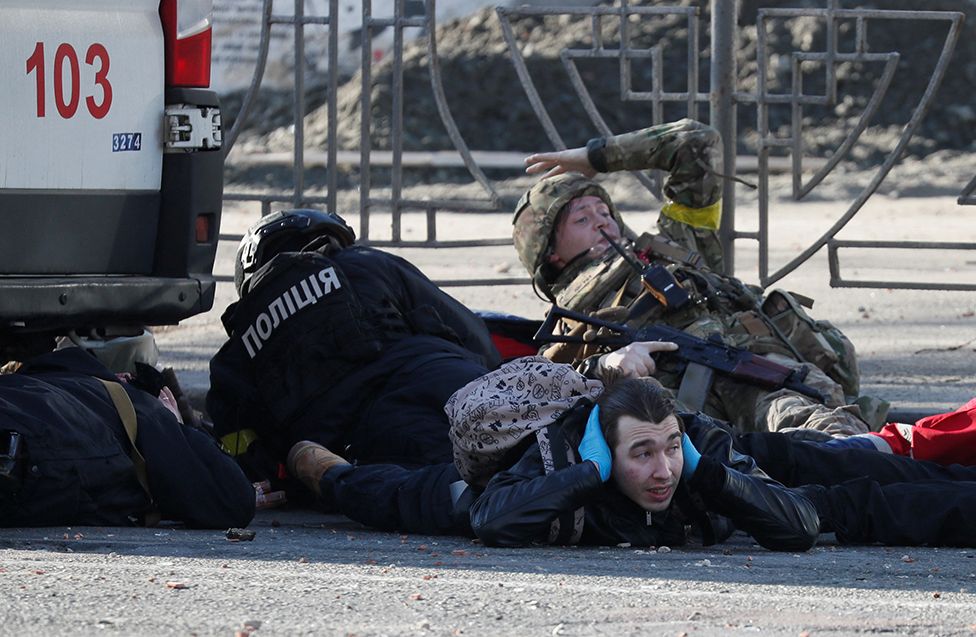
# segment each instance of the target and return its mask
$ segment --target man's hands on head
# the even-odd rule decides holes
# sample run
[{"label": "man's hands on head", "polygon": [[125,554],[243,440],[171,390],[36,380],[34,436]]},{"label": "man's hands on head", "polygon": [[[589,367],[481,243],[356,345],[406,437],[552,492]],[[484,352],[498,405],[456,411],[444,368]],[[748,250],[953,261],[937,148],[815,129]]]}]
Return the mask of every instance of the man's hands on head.
[{"label": "man's hands on head", "polygon": [[526,173],[532,175],[538,174],[547,171],[542,177],[547,178],[569,172],[579,172],[590,179],[598,173],[589,162],[586,146],[567,150],[533,154],[525,158]]},{"label": "man's hands on head", "polygon": [[603,435],[599,419],[599,406],[595,405],[590,413],[581,442],[578,448],[582,461],[591,461],[596,465],[602,481],[606,482],[611,476],[611,451]]},{"label": "man's hands on head", "polygon": [[613,352],[600,356],[600,370],[605,373],[611,370],[621,377],[628,377],[635,378],[652,376],[656,370],[656,366],[652,354],[656,352],[669,351],[674,351],[678,349],[677,345],[671,342],[652,341],[648,342],[634,342]]},{"label": "man's hands on head", "polygon": [[682,433],[682,445],[683,465],[681,475],[682,479],[690,479],[696,471],[701,457],[701,455],[686,433]]}]

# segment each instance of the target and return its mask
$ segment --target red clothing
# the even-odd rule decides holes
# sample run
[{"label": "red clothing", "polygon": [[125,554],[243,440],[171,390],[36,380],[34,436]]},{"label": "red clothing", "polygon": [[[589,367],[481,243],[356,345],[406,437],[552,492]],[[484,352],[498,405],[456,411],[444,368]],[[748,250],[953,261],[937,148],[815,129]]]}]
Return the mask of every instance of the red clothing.
[{"label": "red clothing", "polygon": [[976,397],[955,411],[926,417],[919,420],[912,426],[896,423],[889,423],[875,434],[883,438],[895,454],[908,456],[921,460],[929,460],[945,465],[951,464],[976,465]]}]

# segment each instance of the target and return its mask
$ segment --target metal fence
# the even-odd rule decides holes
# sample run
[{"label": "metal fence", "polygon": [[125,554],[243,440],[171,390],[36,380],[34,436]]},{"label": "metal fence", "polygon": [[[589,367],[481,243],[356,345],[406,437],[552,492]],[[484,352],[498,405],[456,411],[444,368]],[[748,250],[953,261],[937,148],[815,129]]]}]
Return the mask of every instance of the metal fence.
[{"label": "metal fence", "polygon": [[[756,14],[758,85],[750,92],[738,89],[735,52],[739,13],[739,0],[710,0],[710,6],[631,6],[624,0],[618,6],[497,8],[496,15],[514,68],[541,127],[556,150],[566,148],[532,80],[511,26],[515,20],[561,14],[591,21],[590,46],[563,49],[558,57],[578,98],[599,134],[613,134],[589,96],[575,63],[583,59],[619,60],[620,95],[623,101],[649,103],[654,124],[663,121],[665,104],[677,104],[692,118],[707,104],[710,123],[724,135],[724,175],[736,175],[737,108],[742,104],[756,108],[759,204],[758,232],[746,232],[736,228],[734,183],[725,179],[721,235],[731,272],[735,240],[758,241],[758,275],[764,287],[782,278],[827,246],[832,286],[976,290],[976,284],[887,281],[852,281],[841,278],[839,250],[846,248],[879,249],[894,248],[976,250],[976,243],[942,243],[840,240],[835,237],[871,197],[899,159],[933,101],[960,36],[964,15],[954,12],[842,9],[838,0],[825,0],[823,8],[762,8]],[[438,238],[438,212],[510,214],[510,210],[460,133],[445,95],[437,46],[436,0],[424,0],[424,15],[406,15],[405,0],[394,0],[393,17],[373,17],[372,0],[362,0],[362,31],[359,169],[359,240],[376,246],[437,248],[509,245],[510,237],[457,241]],[[794,199],[805,197],[848,155],[880,107],[900,62],[898,51],[874,51],[869,42],[870,23],[882,20],[937,21],[948,26],[945,42],[923,94],[897,142],[870,181],[835,223],[784,266],[770,272],[769,253],[769,179],[771,154],[789,155]],[[274,205],[335,207],[337,187],[337,115],[338,65],[332,62],[326,76],[327,102],[326,184],[323,196],[307,192],[305,146],[305,28],[312,25],[327,26],[329,61],[338,59],[337,1],[330,1],[328,16],[306,16],[304,0],[294,0],[293,15],[276,15],[273,0],[264,0],[257,68],[233,127],[225,137],[225,152],[231,152],[262,84],[272,28],[292,28],[295,48],[293,189],[259,194],[227,192],[224,200],[260,202],[263,215]],[[458,155],[458,162],[482,188],[481,200],[414,200],[403,197],[404,29],[418,27],[424,35],[432,95],[440,118]],[[833,155],[811,177],[804,179],[803,109],[835,105],[839,97],[837,67],[845,63],[883,64],[883,72],[859,121]],[[394,33],[389,197],[376,197],[371,181],[371,164],[375,154],[370,143],[372,64],[369,43],[381,28]],[[686,23],[687,73],[682,91],[666,91],[662,47],[637,48],[628,40],[628,21],[669,15]],[[767,34],[776,22],[801,18],[819,20],[826,24],[826,45],[822,51],[789,51],[792,83],[788,90],[776,91],[769,74],[772,52]],[[710,21],[709,92],[701,92],[699,22],[706,8]],[[418,240],[405,239],[401,228],[404,213],[423,213],[427,236]],[[770,108],[790,107],[790,135],[782,136],[770,131]],[[653,82],[650,90],[638,91],[631,86],[631,67],[638,64],[651,64]],[[391,215],[390,240],[377,240],[371,232],[371,218],[380,212]],[[437,281],[442,285],[484,285],[528,282],[524,277]],[[838,25],[854,22],[854,37],[852,50],[841,51]],[[812,66],[824,70],[817,91],[805,92],[804,71]],[[958,197],[959,205],[976,205],[976,177]],[[634,174],[653,195],[660,189],[650,175]],[[605,21],[621,25],[610,43],[606,39]],[[238,240],[240,236],[220,235],[223,240]]]}]

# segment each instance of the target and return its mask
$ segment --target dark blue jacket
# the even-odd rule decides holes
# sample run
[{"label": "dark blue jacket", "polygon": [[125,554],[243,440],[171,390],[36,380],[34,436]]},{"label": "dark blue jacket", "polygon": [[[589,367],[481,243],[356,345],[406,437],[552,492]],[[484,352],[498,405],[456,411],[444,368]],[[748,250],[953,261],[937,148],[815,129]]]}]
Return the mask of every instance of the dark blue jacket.
[{"label": "dark blue jacket", "polygon": [[[343,449],[348,430],[359,425],[378,396],[396,389],[396,379],[409,377],[420,363],[438,357],[469,361],[491,369],[499,360],[483,320],[438,288],[414,266],[400,257],[371,248],[357,245],[336,251],[289,252],[277,255],[253,275],[242,298],[227,309],[222,319],[229,338],[210,363],[211,388],[206,403],[219,437],[250,428],[270,447],[273,457],[284,458],[292,444],[303,439],[315,440],[332,449]],[[457,386],[445,388],[445,397],[433,408],[439,412],[446,397],[470,379],[459,376]]]}]

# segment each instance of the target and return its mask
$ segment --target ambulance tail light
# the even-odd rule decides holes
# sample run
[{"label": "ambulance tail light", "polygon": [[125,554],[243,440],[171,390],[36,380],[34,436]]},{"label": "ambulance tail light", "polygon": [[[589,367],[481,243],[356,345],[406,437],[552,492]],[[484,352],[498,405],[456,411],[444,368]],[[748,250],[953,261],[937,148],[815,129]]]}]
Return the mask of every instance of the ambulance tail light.
[{"label": "ambulance tail light", "polygon": [[165,48],[165,70],[166,86],[173,87],[205,88],[210,86],[213,0],[162,0],[158,9],[163,27]]}]

